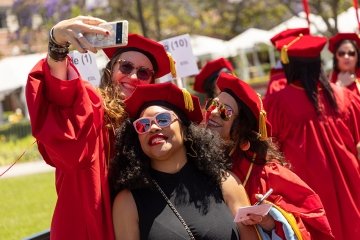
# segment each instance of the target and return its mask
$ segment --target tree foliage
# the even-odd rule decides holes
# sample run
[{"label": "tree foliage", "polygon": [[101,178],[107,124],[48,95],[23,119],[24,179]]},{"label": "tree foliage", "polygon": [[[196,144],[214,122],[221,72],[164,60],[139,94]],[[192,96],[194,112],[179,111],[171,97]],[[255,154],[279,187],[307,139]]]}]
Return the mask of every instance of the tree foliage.
[{"label": "tree foliage", "polygon": [[[336,34],[338,31],[337,16],[342,12],[352,6],[352,1],[346,0],[312,0],[308,2],[310,9],[310,13],[321,16],[327,27],[328,31],[322,34],[329,36]],[[293,10],[299,7],[298,6],[302,4],[302,0],[282,0],[281,3],[287,7],[288,11],[294,15],[297,13]],[[354,18],[355,21],[355,15]]]},{"label": "tree foliage", "polygon": [[[86,0],[15,0],[12,10],[17,17],[21,28],[30,28],[33,14],[37,13],[41,15],[48,28],[60,20],[79,15],[91,15],[100,17],[106,20],[126,19],[130,22],[129,31],[145,34],[150,37],[158,40],[186,33],[204,35],[226,39],[232,38],[250,27],[254,27],[268,30],[303,10],[302,5],[302,0],[268,0],[264,1],[254,0],[174,0],[170,1],[166,0],[108,0],[109,7],[99,7],[93,6],[87,9],[83,10],[86,6]],[[339,0],[310,0],[309,4],[311,13],[319,15],[323,18],[329,30],[325,35],[331,35],[337,32],[337,25],[336,16],[351,6],[351,1]]]}]

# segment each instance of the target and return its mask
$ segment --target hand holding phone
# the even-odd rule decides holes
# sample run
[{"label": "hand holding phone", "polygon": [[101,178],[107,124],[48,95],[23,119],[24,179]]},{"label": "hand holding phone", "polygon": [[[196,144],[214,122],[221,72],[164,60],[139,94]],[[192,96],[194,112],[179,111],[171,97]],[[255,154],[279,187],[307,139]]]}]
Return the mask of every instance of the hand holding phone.
[{"label": "hand holding phone", "polygon": [[120,21],[103,23],[97,26],[101,27],[105,29],[109,32],[109,35],[96,34],[92,33],[84,33],[84,36],[90,44],[91,44],[96,48],[106,48],[120,46],[126,46],[128,43],[128,21],[124,20]]}]

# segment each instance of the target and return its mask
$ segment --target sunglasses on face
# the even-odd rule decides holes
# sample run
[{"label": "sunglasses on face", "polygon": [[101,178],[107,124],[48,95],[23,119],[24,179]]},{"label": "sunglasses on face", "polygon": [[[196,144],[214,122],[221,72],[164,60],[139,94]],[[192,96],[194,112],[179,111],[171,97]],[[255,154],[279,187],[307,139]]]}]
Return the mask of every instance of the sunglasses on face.
[{"label": "sunglasses on face", "polygon": [[154,76],[154,71],[149,69],[145,67],[135,67],[133,63],[129,61],[121,59],[118,60],[119,64],[119,69],[123,74],[127,75],[131,74],[136,68],[136,75],[139,80],[143,80],[144,81],[148,80]]},{"label": "sunglasses on face", "polygon": [[226,121],[230,120],[230,119],[234,114],[233,110],[230,106],[220,103],[216,100],[214,99],[210,99],[212,100],[207,101],[206,106],[206,110],[209,114],[210,113],[217,108],[218,111],[222,120]]},{"label": "sunglasses on face", "polygon": [[355,57],[356,55],[356,51],[346,51],[348,52],[342,51],[338,51],[337,54],[337,56],[341,57],[345,57],[343,56],[348,55],[350,57]]},{"label": "sunglasses on face", "polygon": [[143,134],[149,132],[153,121],[154,121],[157,126],[161,128],[164,128],[170,126],[173,121],[178,118],[172,118],[173,114],[169,112],[161,112],[152,117],[146,117],[140,118],[134,121],[133,125],[135,129],[138,134]]}]

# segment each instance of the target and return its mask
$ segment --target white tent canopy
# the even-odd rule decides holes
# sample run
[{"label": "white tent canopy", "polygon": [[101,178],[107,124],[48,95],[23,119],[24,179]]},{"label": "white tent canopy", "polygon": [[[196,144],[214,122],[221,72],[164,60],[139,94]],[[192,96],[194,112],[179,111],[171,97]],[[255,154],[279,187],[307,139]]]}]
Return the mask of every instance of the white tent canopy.
[{"label": "white tent canopy", "polygon": [[191,44],[194,55],[200,58],[203,56],[209,56],[212,58],[223,57],[227,57],[229,54],[228,48],[226,42],[226,41],[219,39],[205,36],[197,35],[192,35],[190,36],[191,40]]},{"label": "white tent canopy", "polygon": [[39,54],[34,54],[19,56],[10,57],[6,58],[0,60],[0,72],[2,73],[0,81],[0,97],[17,88],[23,86],[25,86],[27,79],[29,73],[34,66],[40,59],[45,57],[46,55],[44,52]]},{"label": "white tent canopy", "polygon": [[[269,31],[271,34],[271,36],[275,36],[278,33],[284,30],[291,28],[300,28],[304,27],[304,28],[308,27],[308,25],[305,12],[301,12],[300,11],[299,16],[294,16],[271,29]],[[310,25],[310,30],[311,34],[316,34],[321,33],[327,31],[327,27],[325,23],[321,17],[317,15],[311,14],[309,15]]]},{"label": "white tent canopy", "polygon": [[[354,7],[350,7],[348,10],[343,12],[337,16],[338,26],[339,33],[340,32],[358,32],[358,27],[355,9]],[[360,12],[358,9],[359,14],[360,16]]]},{"label": "white tent canopy", "polygon": [[232,56],[237,55],[239,50],[241,50],[252,49],[256,44],[263,43],[269,45],[270,45],[270,43],[271,33],[265,30],[254,28],[250,28],[233,38],[228,41],[228,47]]}]

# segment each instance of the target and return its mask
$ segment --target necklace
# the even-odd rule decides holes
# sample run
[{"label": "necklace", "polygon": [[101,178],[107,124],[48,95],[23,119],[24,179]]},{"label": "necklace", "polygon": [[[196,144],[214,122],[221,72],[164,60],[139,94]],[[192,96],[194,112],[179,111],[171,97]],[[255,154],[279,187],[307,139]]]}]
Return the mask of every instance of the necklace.
[{"label": "necklace", "polygon": [[192,233],[190,229],[175,207],[171,202],[170,200],[163,191],[157,182],[153,179],[151,179],[153,184],[154,184],[157,189],[161,194],[163,196],[167,203],[170,208],[174,213],[180,221],[184,227],[188,234],[191,240],[195,240],[195,238]]}]

